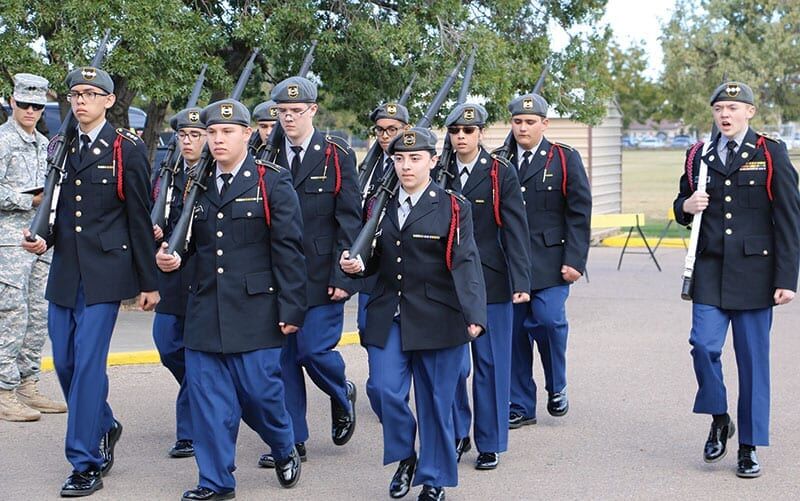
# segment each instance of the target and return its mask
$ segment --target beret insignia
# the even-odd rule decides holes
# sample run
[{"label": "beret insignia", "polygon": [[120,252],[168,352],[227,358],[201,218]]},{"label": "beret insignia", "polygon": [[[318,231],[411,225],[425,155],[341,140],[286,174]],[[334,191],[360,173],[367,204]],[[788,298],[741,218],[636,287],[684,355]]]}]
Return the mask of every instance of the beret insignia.
[{"label": "beret insignia", "polygon": [[407,132],[405,132],[403,138],[403,144],[408,147],[413,146],[416,144],[416,136],[415,132],[411,131]]},{"label": "beret insignia", "polygon": [[276,118],[278,114],[277,112],[277,108],[273,107],[272,106],[269,110],[269,113],[270,117],[275,118]]},{"label": "beret insignia", "polygon": [[96,69],[92,67],[86,67],[81,70],[81,73],[84,79],[89,81],[93,80],[96,76]]},{"label": "beret insignia", "polygon": [[730,97],[735,97],[739,95],[741,91],[741,87],[737,84],[730,84],[726,86],[725,90],[726,94]]},{"label": "beret insignia", "polygon": [[396,115],[397,111],[397,105],[395,104],[389,104],[386,106],[386,110],[387,114],[392,115]]},{"label": "beret insignia", "polygon": [[523,109],[529,110],[533,109],[533,100],[529,98],[525,98],[527,99],[524,99],[522,105]]},{"label": "beret insignia", "polygon": [[298,97],[299,95],[299,86],[295,84],[292,84],[287,86],[287,93],[288,97],[293,99]]},{"label": "beret insignia", "polygon": [[232,104],[228,103],[224,103],[220,105],[220,114],[223,119],[229,119],[233,117],[233,115],[234,109]]},{"label": "beret insignia", "polygon": [[200,117],[200,113],[197,111],[190,111],[188,114],[188,118],[190,122],[199,122]]},{"label": "beret insignia", "polygon": [[465,107],[463,116],[465,120],[471,121],[475,119],[475,109],[473,108],[466,108]]}]

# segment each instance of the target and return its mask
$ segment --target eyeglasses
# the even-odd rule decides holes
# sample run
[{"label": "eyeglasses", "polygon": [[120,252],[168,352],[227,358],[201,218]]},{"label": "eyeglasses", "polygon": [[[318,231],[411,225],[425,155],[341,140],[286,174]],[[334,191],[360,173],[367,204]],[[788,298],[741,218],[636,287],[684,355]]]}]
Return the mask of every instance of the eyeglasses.
[{"label": "eyeglasses", "polygon": [[198,141],[205,135],[201,133],[194,131],[186,133],[186,132],[181,131],[177,133],[177,136],[180,141],[184,141],[188,138],[191,141]]},{"label": "eyeglasses", "polygon": [[286,117],[290,116],[294,117],[298,117],[302,116],[309,111],[313,107],[310,105],[303,110],[296,108],[291,109],[281,108],[277,108],[277,114],[282,117]]},{"label": "eyeglasses", "polygon": [[385,135],[383,134],[388,134],[390,137],[394,137],[401,129],[397,127],[393,126],[386,128],[384,128],[376,125],[371,128],[371,130],[374,135],[379,137]]},{"label": "eyeglasses", "polygon": [[469,135],[473,134],[479,127],[473,126],[451,126],[447,128],[449,134],[458,135],[462,130],[464,134]]},{"label": "eyeglasses", "polygon": [[46,105],[42,104],[22,102],[16,102],[16,106],[21,109],[24,110],[31,108],[36,111],[40,111],[44,109]]},{"label": "eyeglasses", "polygon": [[107,96],[110,94],[104,93],[100,93],[93,91],[88,91],[82,92],[72,91],[66,94],[67,100],[71,101],[80,99],[84,99],[84,101],[89,102],[93,101],[99,96]]}]

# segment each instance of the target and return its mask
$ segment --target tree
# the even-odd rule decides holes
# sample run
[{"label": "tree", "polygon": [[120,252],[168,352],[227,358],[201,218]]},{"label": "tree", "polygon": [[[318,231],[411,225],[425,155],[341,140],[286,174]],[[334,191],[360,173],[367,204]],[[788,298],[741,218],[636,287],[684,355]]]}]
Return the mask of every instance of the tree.
[{"label": "tree", "polygon": [[665,56],[664,84],[666,94],[671,97],[666,111],[673,116],[681,117],[699,130],[708,131],[710,127],[709,97],[713,89],[725,80],[735,80],[745,82],[753,88],[759,112],[754,120],[754,125],[775,124],[800,118],[800,51],[796,45],[800,31],[800,3],[769,0],[743,2],[730,0],[703,0],[697,5],[687,0],[679,0],[672,17],[665,25],[662,40]]},{"label": "tree", "polygon": [[633,44],[625,49],[616,44],[610,45],[610,52],[609,69],[612,88],[623,114],[623,127],[627,128],[632,121],[643,123],[652,118],[658,118],[665,100],[662,87],[644,76],[645,71],[648,65],[647,54],[643,46],[643,42]]}]

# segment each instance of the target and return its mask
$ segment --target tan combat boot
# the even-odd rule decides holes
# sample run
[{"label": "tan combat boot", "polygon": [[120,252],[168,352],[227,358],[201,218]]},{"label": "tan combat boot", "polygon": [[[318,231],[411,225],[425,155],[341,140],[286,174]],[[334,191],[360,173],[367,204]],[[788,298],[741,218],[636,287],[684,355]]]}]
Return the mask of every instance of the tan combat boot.
[{"label": "tan combat boot", "polygon": [[0,390],[0,419],[11,421],[36,421],[42,417],[40,412],[23,404],[18,400],[14,390]]},{"label": "tan combat boot", "polygon": [[42,413],[52,414],[63,413],[67,412],[67,406],[61,402],[52,400],[41,394],[38,390],[37,381],[33,379],[29,378],[22,381],[16,390],[16,394],[19,401],[25,405]]}]

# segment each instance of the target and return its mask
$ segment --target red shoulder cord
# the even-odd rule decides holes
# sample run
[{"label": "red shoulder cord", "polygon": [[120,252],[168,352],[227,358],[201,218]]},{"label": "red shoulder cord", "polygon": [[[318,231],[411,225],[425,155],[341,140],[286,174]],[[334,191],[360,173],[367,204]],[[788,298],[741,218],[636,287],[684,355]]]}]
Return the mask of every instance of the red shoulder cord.
[{"label": "red shoulder cord", "polygon": [[762,135],[756,142],[756,147],[763,149],[765,157],[767,172],[767,186],[766,186],[768,197],[771,203],[773,201],[773,197],[772,188],[771,184],[773,175],[773,166],[772,157],[767,147],[765,138]]},{"label": "red shoulder cord", "polygon": [[503,226],[500,210],[500,200],[501,194],[499,186],[499,160],[494,159],[490,169],[490,174],[492,186],[493,198],[493,212],[496,224],[499,228]]},{"label": "red shoulder cord", "polygon": [[446,265],[448,270],[452,272],[452,262],[453,244],[459,245],[460,235],[459,221],[461,209],[455,196],[450,195],[451,203],[451,218],[446,250]]},{"label": "red shoulder cord", "polygon": [[562,195],[566,197],[567,177],[567,167],[565,155],[562,147],[556,144],[552,144],[548,153],[546,163],[544,169],[547,170],[552,159],[554,150],[558,151],[561,163],[562,169]]},{"label": "red shoulder cord", "polygon": [[687,159],[686,168],[686,172],[690,191],[695,191],[693,176],[693,163],[697,152],[701,150],[704,144],[703,142],[697,142],[690,148]]},{"label": "red shoulder cord", "polygon": [[260,190],[262,194],[262,198],[264,210],[265,219],[267,227],[270,228],[271,226],[271,217],[268,200],[267,192],[267,188],[265,180],[266,166],[262,165],[258,165],[258,170],[259,178],[258,182]]},{"label": "red shoulder cord", "polygon": [[159,192],[160,194],[160,180],[162,176],[159,175],[156,180],[155,184],[152,191],[152,200],[155,201],[158,197]]},{"label": "red shoulder cord", "polygon": [[341,170],[338,153],[335,146],[329,142],[325,152],[325,166],[327,171],[327,169],[330,157],[333,156],[334,160],[335,176],[335,183],[334,196],[338,196],[341,188]]},{"label": "red shoulder cord", "polygon": [[116,167],[116,186],[118,199],[125,202],[124,188],[123,184],[124,172],[122,148],[122,141],[124,140],[122,136],[118,135],[113,144],[113,156]]}]

